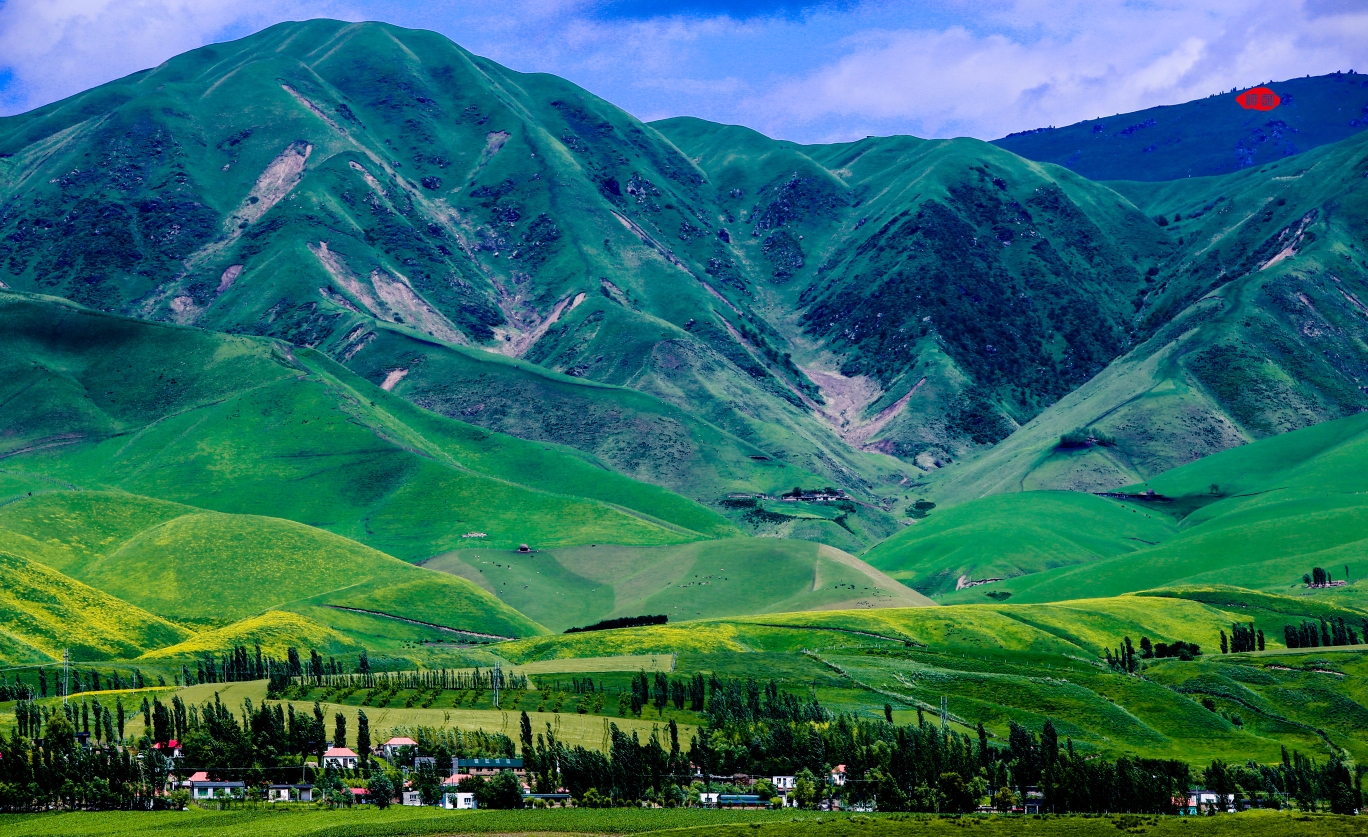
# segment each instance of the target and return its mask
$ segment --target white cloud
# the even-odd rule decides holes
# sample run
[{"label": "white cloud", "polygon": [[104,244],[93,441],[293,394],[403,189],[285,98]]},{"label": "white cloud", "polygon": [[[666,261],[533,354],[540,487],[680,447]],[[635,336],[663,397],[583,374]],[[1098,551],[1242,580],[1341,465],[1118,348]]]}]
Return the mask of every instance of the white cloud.
[{"label": "white cloud", "polygon": [[335,3],[255,0],[9,0],[0,5],[0,63],[12,76],[3,94],[12,111],[37,106],[139,70],[158,65],[170,57],[228,35],[241,35],[294,16],[325,11],[344,16],[348,11]]},{"label": "white cloud", "polygon": [[1356,0],[932,0],[915,4],[874,0],[770,17],[686,16],[622,19],[597,15],[597,0],[450,0],[419,3],[402,0],[0,0],[0,113],[25,110],[143,68],[214,40],[237,37],[281,20],[320,17],[382,20],[441,31],[467,48],[519,70],[558,73],[643,118],[685,114],[749,125],[774,136],[806,142],[853,138],[869,133],[994,137],[1008,132],[1193,99],[1259,81],[1348,69],[1368,41],[1368,7]]},{"label": "white cloud", "polygon": [[1031,1],[1002,6],[975,26],[864,32],[847,39],[848,52],[826,65],[773,86],[745,103],[760,129],[779,135],[801,134],[819,126],[824,137],[846,139],[902,125],[925,136],[967,135],[990,139],[1021,128],[1067,124],[1095,117],[1184,101],[1260,81],[1350,68],[1368,40],[1368,7],[1329,17],[1291,3],[1209,2],[1163,5],[1049,3]]}]

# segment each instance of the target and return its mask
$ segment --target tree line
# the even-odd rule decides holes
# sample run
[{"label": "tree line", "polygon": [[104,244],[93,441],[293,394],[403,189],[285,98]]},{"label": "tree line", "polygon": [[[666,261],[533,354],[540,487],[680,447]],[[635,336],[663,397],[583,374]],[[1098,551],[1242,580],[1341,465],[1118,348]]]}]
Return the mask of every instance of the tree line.
[{"label": "tree line", "polygon": [[[1300,625],[1285,625],[1284,630],[1285,645],[1289,648],[1304,648],[1345,646],[1361,644],[1360,637],[1353,628],[1347,625],[1342,617],[1337,617],[1329,621],[1322,619],[1317,623],[1304,620]],[[1362,637],[1368,641],[1368,620],[1364,620]]]}]

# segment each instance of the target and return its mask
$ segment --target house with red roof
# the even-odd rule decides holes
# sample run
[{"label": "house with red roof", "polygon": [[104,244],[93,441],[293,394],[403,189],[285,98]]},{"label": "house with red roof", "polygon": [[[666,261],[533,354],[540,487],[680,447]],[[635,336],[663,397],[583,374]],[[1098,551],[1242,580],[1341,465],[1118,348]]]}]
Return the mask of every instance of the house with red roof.
[{"label": "house with red roof", "polygon": [[417,748],[417,742],[411,738],[397,736],[390,739],[380,746],[384,757],[388,760],[393,760],[401,748],[406,747]]}]

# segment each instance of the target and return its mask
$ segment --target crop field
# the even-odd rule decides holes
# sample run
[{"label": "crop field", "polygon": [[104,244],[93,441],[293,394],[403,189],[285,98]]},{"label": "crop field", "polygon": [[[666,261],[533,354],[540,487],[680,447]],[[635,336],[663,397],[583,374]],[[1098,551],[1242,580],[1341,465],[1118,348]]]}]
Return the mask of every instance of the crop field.
[{"label": "crop field", "polygon": [[966,832],[1006,837],[1112,837],[1120,832],[1193,837],[1335,837],[1368,834],[1368,823],[1360,817],[1259,812],[1211,817],[1071,816],[1030,817],[989,815],[941,817],[894,814],[844,814],[786,811],[724,811],[705,809],[580,809],[533,811],[440,812],[394,806],[382,811],[368,806],[342,810],[259,806],[222,811],[72,813],[6,816],[0,823],[0,834],[39,837],[117,837],[161,833],[198,837],[413,837],[485,833],[644,834],[660,831],[678,835],[761,835],[765,837],[819,837],[928,835],[957,835]]},{"label": "crop field", "polygon": [[[357,728],[357,713],[364,710],[369,720],[373,742],[381,742],[403,730],[421,727],[446,728],[503,734],[516,741],[519,733],[519,712],[527,711],[535,732],[542,732],[549,725],[563,743],[599,750],[606,748],[609,724],[615,724],[627,734],[637,733],[644,741],[654,735],[665,736],[667,722],[676,716],[683,741],[695,732],[698,714],[669,710],[661,719],[653,708],[643,711],[643,717],[622,717],[617,714],[617,693],[612,693],[601,714],[576,712],[580,696],[547,692],[507,690],[503,693],[499,709],[492,706],[492,693],[445,691],[429,704],[430,692],[417,695],[416,701],[408,700],[415,695],[412,690],[399,691],[389,698],[369,699],[364,688],[344,697],[314,687],[300,699],[285,699],[297,712],[312,713],[315,701],[320,704],[330,727],[335,713],[345,715],[352,735]],[[245,699],[259,706],[266,698],[265,681],[209,684],[156,691],[160,700],[168,702],[173,694],[194,706],[213,701],[215,695],[226,705],[237,710]],[[125,736],[135,740],[144,730],[142,715],[131,712]],[[137,706],[138,699],[131,692],[125,695],[125,705]]]}]

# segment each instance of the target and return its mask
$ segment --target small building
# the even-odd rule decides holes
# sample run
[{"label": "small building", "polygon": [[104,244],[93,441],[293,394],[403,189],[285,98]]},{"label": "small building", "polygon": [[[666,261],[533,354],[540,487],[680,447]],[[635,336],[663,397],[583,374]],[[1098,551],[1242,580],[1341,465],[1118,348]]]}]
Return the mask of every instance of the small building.
[{"label": "small building", "polygon": [[525,774],[523,759],[519,758],[453,758],[453,772],[457,774],[466,774],[488,778],[507,770],[512,772],[520,779],[524,778]]},{"label": "small building", "polygon": [[699,800],[701,805],[705,807],[717,807],[719,795],[721,794],[717,792],[704,791],[699,793]]},{"label": "small building", "polygon": [[747,808],[768,807],[768,801],[762,801],[759,795],[753,794],[719,794],[716,803],[718,808]]},{"label": "small building", "polygon": [[267,787],[266,802],[310,802],[314,800],[313,790],[314,786],[310,784],[273,784]]},{"label": "small building", "polygon": [[174,760],[182,757],[181,746],[179,740],[171,740],[165,743],[157,742],[153,744],[153,749],[160,752],[164,757]]},{"label": "small building", "polygon": [[401,795],[401,802],[403,806],[422,806],[421,792],[414,790],[404,790]]},{"label": "small building", "polygon": [[323,768],[352,769],[357,767],[360,758],[353,750],[343,747],[330,747],[324,752],[322,764]]},{"label": "small building", "polygon": [[381,746],[381,750],[385,759],[389,760],[393,760],[396,756],[401,748],[406,747],[417,748],[417,742],[411,738],[395,736],[385,742]]},{"label": "small building", "polygon": [[372,802],[368,788],[356,787],[350,787],[346,790],[351,794],[355,804],[369,804]]},{"label": "small building", "polygon": [[846,782],[846,765],[842,764],[834,767],[831,773],[831,783],[838,787],[843,787]]},{"label": "small building", "polygon": [[455,791],[442,794],[441,807],[451,810],[474,810],[478,808],[478,803],[473,793]]},{"label": "small building", "polygon": [[1229,799],[1222,799],[1222,795],[1208,789],[1193,789],[1187,794],[1186,807],[1182,812],[1188,815],[1194,815],[1206,813],[1210,811],[1229,812],[1234,810]]},{"label": "small building", "polygon": [[232,799],[241,798],[245,791],[245,783],[240,781],[225,781],[209,780],[206,771],[199,771],[192,774],[183,784],[190,792],[192,799],[198,801],[220,799]]},{"label": "small building", "polygon": [[776,788],[782,792],[792,792],[796,787],[796,777],[791,775],[784,776],[775,776],[771,777],[771,781]]}]

